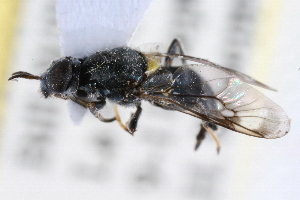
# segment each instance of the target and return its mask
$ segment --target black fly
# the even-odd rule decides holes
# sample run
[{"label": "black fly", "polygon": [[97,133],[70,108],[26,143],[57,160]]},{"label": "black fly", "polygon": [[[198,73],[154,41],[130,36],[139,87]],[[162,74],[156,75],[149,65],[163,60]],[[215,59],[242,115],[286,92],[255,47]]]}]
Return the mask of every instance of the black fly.
[{"label": "black fly", "polygon": [[[262,138],[278,138],[284,136],[290,130],[290,120],[280,107],[248,84],[254,85],[274,90],[246,75],[231,69],[225,68],[203,59],[185,56],[178,40],[175,39],[170,46],[168,53],[152,53],[146,54],[127,47],[121,47],[95,53],[87,57],[81,59],[70,57],[66,57],[53,61],[49,69],[39,77],[22,71],[13,73],[9,80],[17,78],[36,79],[41,81],[41,92],[45,98],[52,96],[64,99],[69,99],[89,109],[94,116],[104,122],[111,122],[117,120],[122,128],[131,134],[135,133],[142,110],[140,101],[145,100],[164,109],[180,111],[203,120],[198,134],[195,149],[197,149],[207,132],[211,134],[217,143],[219,151],[220,145],[214,132],[218,125],[240,133]],[[125,125],[121,121],[116,106],[115,108],[116,118],[104,118],[99,112],[105,105],[107,100],[122,106],[133,106],[137,109]],[[179,59],[181,63],[179,66],[173,66],[173,59]],[[194,63],[187,64],[187,60]]]}]

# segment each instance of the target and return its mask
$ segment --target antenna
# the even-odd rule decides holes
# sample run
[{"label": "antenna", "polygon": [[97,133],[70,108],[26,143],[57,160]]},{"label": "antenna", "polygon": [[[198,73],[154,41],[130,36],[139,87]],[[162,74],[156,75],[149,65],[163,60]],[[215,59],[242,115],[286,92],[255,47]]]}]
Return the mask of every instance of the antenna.
[{"label": "antenna", "polygon": [[30,79],[40,80],[42,78],[39,76],[33,75],[27,72],[21,71],[17,72],[16,72],[12,74],[12,76],[7,80],[13,80],[17,78],[21,78]]}]

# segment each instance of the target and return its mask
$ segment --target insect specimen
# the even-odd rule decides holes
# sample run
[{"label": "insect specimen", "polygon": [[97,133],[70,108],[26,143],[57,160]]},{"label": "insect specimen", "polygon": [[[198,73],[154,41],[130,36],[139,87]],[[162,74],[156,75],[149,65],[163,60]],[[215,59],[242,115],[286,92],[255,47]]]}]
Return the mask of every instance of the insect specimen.
[{"label": "insect specimen", "polygon": [[[206,133],[211,133],[218,145],[218,150],[220,145],[214,132],[218,125],[240,133],[261,138],[278,138],[287,134],[290,128],[290,120],[282,109],[276,104],[261,93],[249,85],[250,84],[269,89],[273,89],[244,74],[231,69],[225,68],[206,60],[184,55],[179,41],[175,39],[169,47],[168,53],[144,53],[127,47],[123,47],[97,52],[83,58],[66,57],[53,61],[49,69],[39,77],[23,71],[13,73],[9,80],[20,78],[41,80],[41,92],[45,98],[53,96],[65,100],[69,99],[89,109],[92,114],[101,121],[110,122],[117,120],[122,128],[132,134],[136,131],[138,121],[142,111],[141,102],[144,100],[164,109],[178,111],[202,119],[201,127],[197,137],[196,149],[198,148]],[[116,108],[116,118],[104,118],[100,113],[107,100],[122,106],[133,106],[137,109],[125,125],[121,121]],[[174,66],[174,58],[180,61],[179,66]]]}]

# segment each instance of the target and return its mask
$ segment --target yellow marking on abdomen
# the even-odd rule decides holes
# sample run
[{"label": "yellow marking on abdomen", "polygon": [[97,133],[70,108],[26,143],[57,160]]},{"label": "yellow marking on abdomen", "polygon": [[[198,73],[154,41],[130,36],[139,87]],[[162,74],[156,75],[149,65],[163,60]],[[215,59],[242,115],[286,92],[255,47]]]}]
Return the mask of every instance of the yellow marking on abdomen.
[{"label": "yellow marking on abdomen", "polygon": [[160,64],[161,58],[153,56],[154,55],[145,54],[146,58],[147,58],[148,66],[146,73],[149,74],[150,74],[156,71],[160,66]]}]

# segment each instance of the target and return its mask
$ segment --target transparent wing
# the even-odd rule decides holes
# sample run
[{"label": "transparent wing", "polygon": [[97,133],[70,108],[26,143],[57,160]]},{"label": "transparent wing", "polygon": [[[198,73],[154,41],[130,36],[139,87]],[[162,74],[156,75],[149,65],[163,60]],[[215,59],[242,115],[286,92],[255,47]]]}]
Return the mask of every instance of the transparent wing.
[{"label": "transparent wing", "polygon": [[204,59],[188,56],[185,55],[175,54],[158,53],[155,55],[153,56],[164,57],[178,58],[180,59],[192,61],[200,64],[201,65],[205,65],[221,70],[237,77],[244,82],[270,90],[274,91],[278,91],[277,90],[268,86],[263,83],[260,82],[245,74],[235,70],[227,68],[221,66]]},{"label": "transparent wing", "polygon": [[141,98],[142,98],[164,108],[176,110],[215,124],[219,125],[238,132],[257,137],[268,138],[276,138],[284,136],[290,130],[290,120],[282,109],[276,104],[264,95],[241,80],[240,74],[222,67],[217,67],[202,63],[201,65],[195,64],[177,68],[175,72],[171,72],[166,69],[162,68],[148,78],[143,85],[141,89]]}]

